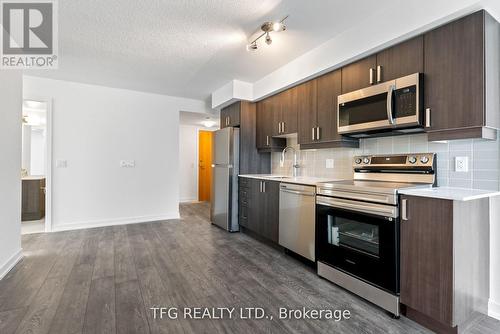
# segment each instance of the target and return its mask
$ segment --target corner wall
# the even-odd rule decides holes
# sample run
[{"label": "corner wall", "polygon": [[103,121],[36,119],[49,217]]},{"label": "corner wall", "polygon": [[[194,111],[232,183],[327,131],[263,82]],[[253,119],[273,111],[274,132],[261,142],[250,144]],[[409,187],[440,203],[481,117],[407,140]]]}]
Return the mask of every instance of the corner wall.
[{"label": "corner wall", "polygon": [[21,250],[21,157],[21,129],[22,107],[22,75],[20,72],[8,70],[0,70],[0,148],[2,163],[0,167],[0,277],[1,280],[8,272],[22,257]]},{"label": "corner wall", "polygon": [[[52,211],[53,231],[179,218],[179,110],[206,112],[206,104],[202,101],[78,83],[24,76],[24,98],[52,98],[53,114]],[[120,160],[135,160],[135,168],[120,167]],[[57,160],[66,161],[67,167],[58,167]]]},{"label": "corner wall", "polygon": [[180,151],[179,167],[180,169],[180,201],[185,202],[198,201],[198,140],[200,127],[189,125],[180,125],[179,129]]}]

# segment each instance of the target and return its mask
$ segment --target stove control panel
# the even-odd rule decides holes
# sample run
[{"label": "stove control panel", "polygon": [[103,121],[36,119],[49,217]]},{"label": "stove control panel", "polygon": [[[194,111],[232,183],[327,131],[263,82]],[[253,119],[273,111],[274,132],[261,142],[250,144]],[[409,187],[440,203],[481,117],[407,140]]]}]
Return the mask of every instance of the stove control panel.
[{"label": "stove control panel", "polygon": [[431,167],[433,166],[435,158],[435,153],[417,153],[415,154],[404,154],[382,155],[377,155],[355,156],[353,166],[356,169],[360,169],[366,167],[382,167],[395,168],[400,167],[404,168]]}]

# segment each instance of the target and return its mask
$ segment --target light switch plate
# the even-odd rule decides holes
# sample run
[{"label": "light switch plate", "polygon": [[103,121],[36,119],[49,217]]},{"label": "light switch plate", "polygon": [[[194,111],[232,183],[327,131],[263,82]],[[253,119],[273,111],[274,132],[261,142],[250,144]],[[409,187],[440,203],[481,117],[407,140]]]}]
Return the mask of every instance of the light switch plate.
[{"label": "light switch plate", "polygon": [[56,168],[67,168],[67,160],[56,160]]},{"label": "light switch plate", "polygon": [[326,166],[324,166],[328,169],[333,169],[334,167],[334,159],[326,159]]},{"label": "light switch plate", "polygon": [[135,167],[135,161],[133,160],[121,160],[120,163],[120,167],[125,168],[131,168]]},{"label": "light switch plate", "polygon": [[468,157],[455,157],[455,171],[458,172],[468,172]]}]

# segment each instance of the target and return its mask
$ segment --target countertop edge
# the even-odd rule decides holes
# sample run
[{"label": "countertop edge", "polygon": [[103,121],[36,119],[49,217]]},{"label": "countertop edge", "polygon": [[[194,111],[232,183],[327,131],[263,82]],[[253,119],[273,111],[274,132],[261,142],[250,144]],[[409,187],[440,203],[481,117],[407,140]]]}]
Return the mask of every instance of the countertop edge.
[{"label": "countertop edge", "polygon": [[[457,188],[449,187],[436,187],[438,188],[426,189],[403,189],[399,191],[399,194],[412,196],[441,199],[457,201],[469,201],[492,197],[500,196],[500,191],[492,191],[476,189]],[[453,194],[449,192],[456,192]]]}]

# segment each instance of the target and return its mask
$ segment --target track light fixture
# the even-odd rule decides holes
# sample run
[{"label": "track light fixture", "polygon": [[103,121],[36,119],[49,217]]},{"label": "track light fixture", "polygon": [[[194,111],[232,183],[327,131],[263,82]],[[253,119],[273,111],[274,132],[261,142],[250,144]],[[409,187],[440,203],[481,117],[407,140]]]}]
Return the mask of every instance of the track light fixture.
[{"label": "track light fixture", "polygon": [[260,35],[247,45],[247,51],[254,51],[258,49],[258,46],[257,41],[263,37],[265,36],[265,41],[267,45],[271,45],[272,43],[272,39],[270,33],[271,32],[278,32],[286,30],[286,26],[284,22],[288,17],[288,15],[278,22],[265,22],[265,23],[261,25],[260,29],[263,31]]}]

